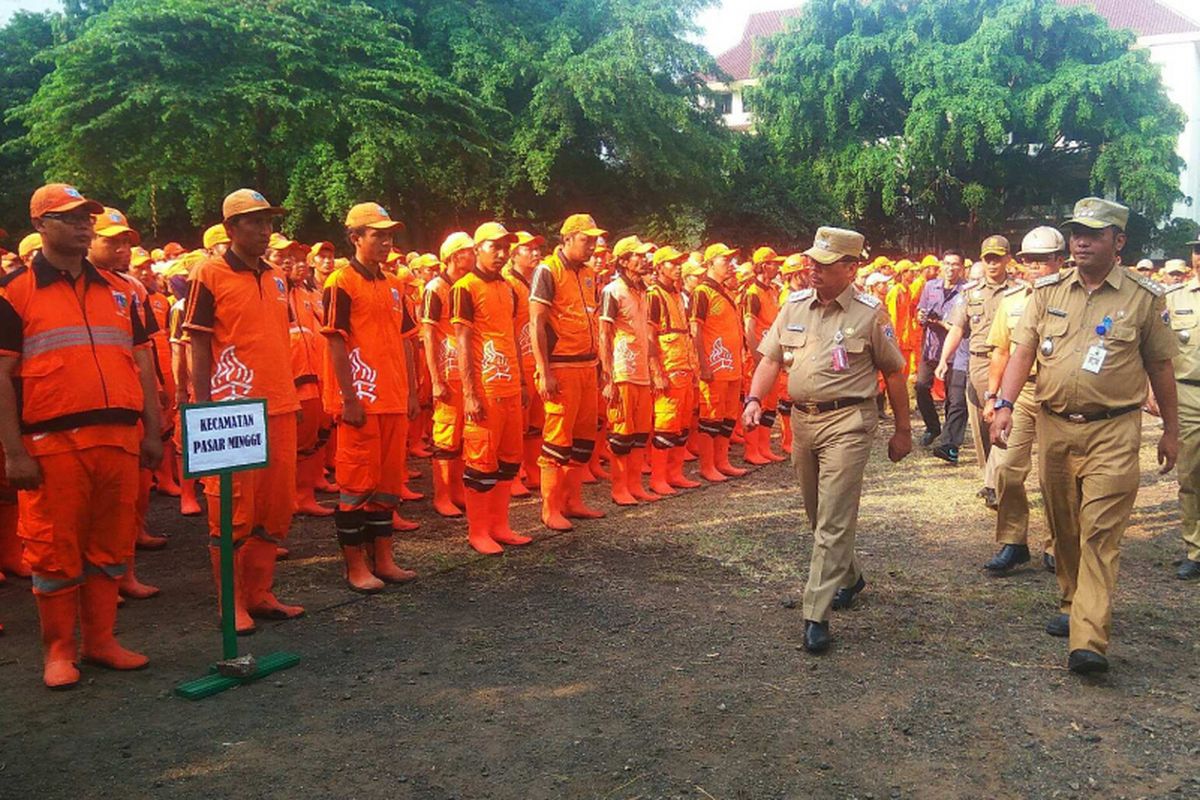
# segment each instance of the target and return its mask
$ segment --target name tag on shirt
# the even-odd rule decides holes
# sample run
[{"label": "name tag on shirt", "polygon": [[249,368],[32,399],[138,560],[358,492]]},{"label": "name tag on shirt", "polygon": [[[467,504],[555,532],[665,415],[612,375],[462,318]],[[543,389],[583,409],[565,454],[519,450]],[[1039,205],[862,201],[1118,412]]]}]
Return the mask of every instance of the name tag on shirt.
[{"label": "name tag on shirt", "polygon": [[790,332],[804,332],[806,328],[801,324],[797,324],[793,323],[788,325],[786,329]]},{"label": "name tag on shirt", "polygon": [[1051,315],[1064,318],[1068,316],[1067,312],[1065,310],[1054,308],[1048,308],[1047,312]]},{"label": "name tag on shirt", "polygon": [[1084,371],[1094,374],[1099,374],[1107,354],[1106,348],[1101,345],[1094,345],[1089,348],[1086,354],[1082,367]]}]

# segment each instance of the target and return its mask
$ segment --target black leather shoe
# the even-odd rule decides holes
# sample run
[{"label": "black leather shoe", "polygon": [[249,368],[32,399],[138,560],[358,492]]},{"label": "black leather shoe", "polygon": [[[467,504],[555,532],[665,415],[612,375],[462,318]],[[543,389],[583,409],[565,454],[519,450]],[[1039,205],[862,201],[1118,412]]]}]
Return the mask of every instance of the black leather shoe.
[{"label": "black leather shoe", "polygon": [[829,622],[817,622],[805,620],[804,647],[808,652],[816,654],[825,652],[830,646]]},{"label": "black leather shoe", "polygon": [[998,501],[995,489],[985,487],[983,496],[984,502],[987,508],[994,510],[998,510]]},{"label": "black leather shoe", "polygon": [[1030,554],[1028,546],[1022,545],[1006,544],[1001,549],[992,559],[985,563],[984,569],[990,572],[999,573],[1005,573],[1018,565],[1030,562]]},{"label": "black leather shoe", "polygon": [[935,457],[954,465],[958,465],[958,456],[959,452],[957,448],[942,445],[932,448],[930,453]]},{"label": "black leather shoe", "polygon": [[1081,649],[1069,652],[1068,667],[1071,671],[1081,675],[1086,675],[1107,672],[1109,667],[1108,660],[1102,655],[1089,650]]},{"label": "black leather shoe", "polygon": [[940,436],[940,431],[938,432],[927,431],[922,435],[921,442],[921,446],[928,447]]},{"label": "black leather shoe", "polygon": [[1050,635],[1055,637],[1064,638],[1069,637],[1069,614],[1055,614],[1046,624],[1045,632]]},{"label": "black leather shoe", "polygon": [[1046,571],[1053,574],[1056,573],[1056,561],[1054,556],[1048,553],[1044,553],[1042,561],[1043,567]]},{"label": "black leather shoe", "polygon": [[1191,580],[1200,579],[1200,561],[1196,561],[1185,558],[1181,563],[1176,575],[1179,580]]},{"label": "black leather shoe", "polygon": [[850,608],[854,601],[856,595],[864,589],[866,584],[864,578],[860,576],[857,582],[851,587],[838,589],[832,602],[832,608],[835,610],[842,610]]}]

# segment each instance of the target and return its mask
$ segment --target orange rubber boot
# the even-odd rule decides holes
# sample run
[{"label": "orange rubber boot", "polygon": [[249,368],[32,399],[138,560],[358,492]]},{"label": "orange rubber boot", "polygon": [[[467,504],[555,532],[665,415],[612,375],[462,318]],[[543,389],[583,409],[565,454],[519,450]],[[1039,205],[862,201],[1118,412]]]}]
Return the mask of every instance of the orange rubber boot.
[{"label": "orange rubber boot", "polygon": [[698,430],[698,426],[693,419],[693,424],[689,431],[685,446],[684,456],[686,461],[691,462],[699,459],[700,455],[700,434]]},{"label": "orange rubber boot", "polygon": [[345,565],[344,576],[351,590],[364,594],[372,594],[377,593],[383,589],[386,584],[372,573],[366,557],[365,545],[345,545],[341,547]]},{"label": "orange rubber boot", "polygon": [[669,471],[669,485],[677,489],[693,489],[699,487],[700,483],[687,478],[683,471],[687,453],[686,446],[680,445],[670,449],[668,457]]},{"label": "orange rubber boot", "polygon": [[318,454],[303,456],[297,463],[297,475],[296,514],[317,517],[328,517],[334,515],[334,509],[323,506],[318,502],[315,496],[316,486],[323,470],[322,460]]},{"label": "orange rubber boot", "polygon": [[651,478],[650,487],[654,492],[661,496],[668,496],[677,494],[677,490],[670,485],[670,450],[651,446],[650,451]]},{"label": "orange rubber boot", "polygon": [[525,438],[523,442],[523,471],[525,485],[532,490],[540,489],[541,469],[538,462],[543,440],[539,437]]},{"label": "orange rubber boot", "polygon": [[729,453],[731,442],[729,437],[720,436],[715,438],[713,446],[714,450],[714,462],[718,470],[723,474],[729,477],[740,477],[746,475],[749,470],[733,466],[729,460]]},{"label": "orange rubber boot", "polygon": [[627,458],[628,468],[626,474],[626,483],[629,493],[640,502],[652,502],[661,499],[658,494],[646,490],[643,483],[643,476],[646,472],[646,451],[644,447],[634,448]]},{"label": "orange rubber boot", "polygon": [[135,544],[136,549],[154,551],[162,549],[166,547],[168,543],[168,539],[164,536],[152,535],[142,527],[138,532],[136,537]]},{"label": "orange rubber boot", "polygon": [[758,466],[762,466],[772,462],[761,452],[761,440],[760,433],[763,429],[760,427],[754,430],[749,432],[744,435],[744,449],[743,458],[747,463]]},{"label": "orange rubber boot", "polygon": [[392,530],[399,532],[409,532],[414,531],[420,528],[420,524],[417,522],[404,517],[400,515],[399,510],[392,512]]},{"label": "orange rubber boot", "polygon": [[466,514],[468,525],[468,541],[471,547],[478,552],[485,555],[497,555],[503,553],[503,548],[489,535],[490,519],[490,499],[486,493],[466,487]]},{"label": "orange rubber boot", "polygon": [[280,620],[297,618],[304,615],[305,611],[302,606],[282,604],[272,592],[275,572],[276,547],[274,543],[251,535],[242,545],[243,555],[243,584],[245,591],[247,611],[253,617]]},{"label": "orange rubber boot", "polygon": [[[182,478],[180,485],[181,489],[180,502],[180,511],[183,516],[197,516],[202,513],[197,494],[199,483],[197,479],[190,479]],[[177,461],[178,474],[182,477],[183,473],[182,461],[180,457]]]},{"label": "orange rubber boot", "polygon": [[77,657],[77,645],[75,635],[75,628],[79,604],[79,587],[73,587],[63,592],[49,595],[34,594],[38,608],[43,649],[44,666],[43,679],[46,686],[52,689],[63,689],[73,687],[81,677],[75,665]]},{"label": "orange rubber boot", "polygon": [[320,504],[315,497],[315,491],[314,487],[307,487],[302,494],[298,495],[296,501],[296,514],[314,517],[328,517],[334,515],[334,509]]},{"label": "orange rubber boot", "polygon": [[18,534],[18,506],[14,503],[2,503],[0,507],[0,574],[7,574],[11,576],[26,578],[30,577],[31,571],[24,558],[23,544]]},{"label": "orange rubber boot", "polygon": [[509,516],[512,481],[499,481],[491,491],[485,495],[488,503],[489,515],[489,535],[492,540],[502,545],[512,545],[517,546],[526,545],[532,542],[532,538],[516,533],[510,526]]},{"label": "orange rubber boot", "polygon": [[745,435],[739,418],[735,423],[734,429],[729,438],[730,438],[731,442],[737,444],[745,444]]},{"label": "orange rubber boot", "polygon": [[589,470],[587,463],[579,465],[570,465],[567,470],[565,505],[564,509],[567,517],[586,519],[596,519],[605,517],[605,512],[589,507],[584,501],[582,491],[585,475]]},{"label": "orange rubber boot", "polygon": [[463,513],[462,508],[455,504],[451,497],[451,486],[453,478],[453,462],[448,459],[435,458],[430,460],[432,465],[433,499],[432,505],[435,511],[443,517],[454,518],[462,517]]},{"label": "orange rubber boot", "polygon": [[614,503],[620,506],[630,506],[637,505],[637,499],[630,493],[628,473],[631,467],[629,454],[622,455],[614,453],[612,457],[610,469],[611,483],[611,497]]},{"label": "orange rubber boot", "polygon": [[715,461],[715,443],[718,438],[708,434],[699,434],[698,439],[700,466],[700,476],[710,482],[721,482],[727,480],[727,476],[717,468]]},{"label": "orange rubber boot", "polygon": [[791,416],[790,413],[780,414],[781,430],[781,448],[784,454],[791,454],[793,437],[792,432]]},{"label": "orange rubber boot", "polygon": [[759,440],[759,450],[762,455],[770,461],[774,463],[781,462],[787,460],[785,456],[775,453],[772,448],[771,435],[773,429],[767,428],[761,428],[758,430]]},{"label": "orange rubber boot", "polygon": [[117,582],[120,595],[129,599],[147,599],[152,598],[160,594],[160,589],[155,586],[143,583],[138,580],[135,571],[135,558],[131,557],[127,563],[125,573]]},{"label": "orange rubber boot", "polygon": [[610,479],[610,472],[603,468],[602,459],[608,461],[611,467],[614,457],[602,432],[595,443],[592,454],[587,465],[588,469],[582,476],[582,483],[591,484]]},{"label": "orange rubber boot", "polygon": [[519,472],[518,475],[511,479],[511,497],[523,498],[531,495],[531,491],[523,482]]},{"label": "orange rubber boot", "polygon": [[[243,562],[244,556],[241,548],[236,548],[234,552],[234,605],[235,627],[237,635],[244,636],[253,634],[256,630],[255,623],[247,612],[245,605],[245,595]],[[221,582],[220,549],[216,547],[209,547],[210,558],[217,594],[218,608],[220,608],[221,596]]]},{"label": "orange rubber boot", "polygon": [[158,494],[171,497],[178,497],[182,494],[175,475],[175,469],[176,459],[173,444],[169,441],[164,443],[164,456],[155,474],[156,490]]},{"label": "orange rubber boot", "polygon": [[564,516],[566,485],[566,473],[568,468],[556,464],[551,466],[540,466],[542,505],[542,520],[544,525],[552,530],[561,531],[569,531],[573,529],[572,523]]},{"label": "orange rubber boot", "polygon": [[417,576],[414,571],[401,568],[395,563],[393,547],[393,536],[381,536],[375,538],[372,545],[374,569],[373,574],[386,583],[401,583],[413,580]]},{"label": "orange rubber boot", "polygon": [[465,487],[463,480],[465,466],[462,458],[458,457],[450,461],[451,467],[451,479],[449,484],[451,501],[460,508],[465,509]]},{"label": "orange rubber boot", "polygon": [[148,656],[122,647],[115,638],[114,631],[117,613],[118,581],[105,575],[88,575],[80,591],[80,614],[82,637],[82,657],[83,661],[116,670],[139,670],[149,665]]}]

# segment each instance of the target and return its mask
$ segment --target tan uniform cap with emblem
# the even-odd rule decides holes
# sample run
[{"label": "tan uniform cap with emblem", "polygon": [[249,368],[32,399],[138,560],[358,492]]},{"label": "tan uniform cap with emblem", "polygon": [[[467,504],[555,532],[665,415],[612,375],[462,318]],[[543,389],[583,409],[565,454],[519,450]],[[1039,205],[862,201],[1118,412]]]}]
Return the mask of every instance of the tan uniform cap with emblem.
[{"label": "tan uniform cap with emblem", "polygon": [[826,266],[844,258],[851,258],[857,260],[862,258],[865,240],[862,234],[850,230],[831,227],[820,227],[815,236],[813,246],[803,254]]},{"label": "tan uniform cap with emblem", "polygon": [[1076,203],[1072,217],[1064,223],[1064,227],[1078,225],[1092,229],[1098,230],[1114,225],[1122,231],[1126,230],[1129,214],[1129,209],[1121,204],[1095,197],[1087,197]]},{"label": "tan uniform cap with emblem", "polygon": [[1011,250],[1011,246],[1009,240],[1005,237],[1001,235],[993,235],[986,238],[981,245],[981,257],[989,255],[996,255],[1005,256],[1009,254]]}]

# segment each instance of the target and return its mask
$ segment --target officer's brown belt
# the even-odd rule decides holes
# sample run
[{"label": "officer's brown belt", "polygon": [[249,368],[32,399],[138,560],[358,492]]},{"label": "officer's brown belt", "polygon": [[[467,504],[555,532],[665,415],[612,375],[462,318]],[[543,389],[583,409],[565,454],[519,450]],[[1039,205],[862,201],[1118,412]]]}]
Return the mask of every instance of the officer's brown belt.
[{"label": "officer's brown belt", "polygon": [[1177,382],[1182,384],[1196,387],[1200,387],[1200,380],[1181,379],[1177,379]]},{"label": "officer's brown belt", "polygon": [[1084,413],[1062,412],[1056,411],[1043,404],[1043,408],[1051,414],[1073,423],[1084,423],[1115,418],[1140,409],[1141,405],[1132,405],[1096,412]]},{"label": "officer's brown belt", "polygon": [[840,398],[832,401],[814,403],[793,401],[792,406],[793,410],[810,415],[827,412],[867,402],[868,398]]}]

